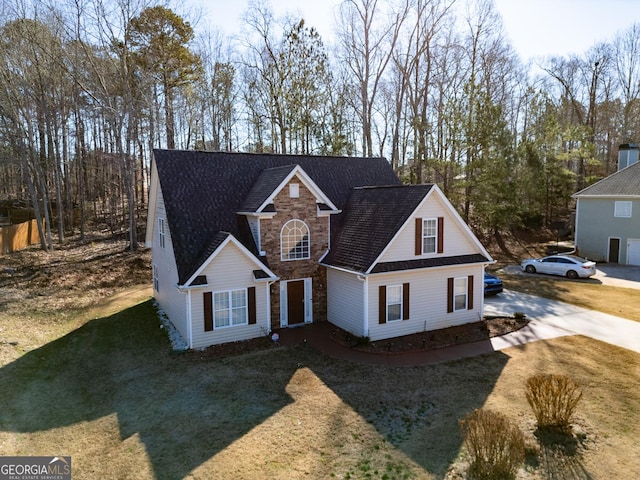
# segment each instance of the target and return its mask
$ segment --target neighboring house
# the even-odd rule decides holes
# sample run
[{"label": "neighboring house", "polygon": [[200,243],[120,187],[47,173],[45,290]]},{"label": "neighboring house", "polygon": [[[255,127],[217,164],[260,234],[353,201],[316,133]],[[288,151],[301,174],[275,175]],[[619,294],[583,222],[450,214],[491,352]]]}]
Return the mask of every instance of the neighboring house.
[{"label": "neighboring house", "polygon": [[493,260],[436,185],[402,185],[385,159],[155,150],[152,170],[146,245],[152,247],[154,297],[192,349],[266,335],[274,329],[327,320],[357,335],[377,340],[477,321],[483,317],[483,268]]},{"label": "neighboring house", "polygon": [[620,145],[619,158],[619,170],[615,173],[573,195],[576,200],[575,244],[579,254],[592,260],[632,265],[640,265],[640,163],[638,163],[638,145]]}]

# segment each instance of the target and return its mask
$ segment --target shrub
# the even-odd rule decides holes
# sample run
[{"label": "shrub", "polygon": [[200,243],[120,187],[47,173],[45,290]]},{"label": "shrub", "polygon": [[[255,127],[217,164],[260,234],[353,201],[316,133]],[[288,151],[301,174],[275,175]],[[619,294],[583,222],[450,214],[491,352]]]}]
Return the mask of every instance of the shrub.
[{"label": "shrub", "polygon": [[517,471],[524,461],[525,455],[524,436],[520,429],[505,416],[490,410],[476,409],[460,421],[460,427],[464,437],[464,444],[471,458],[471,462],[468,473],[471,477],[479,480],[488,479],[510,479],[514,477]]},{"label": "shrub", "polygon": [[526,382],[526,398],[533,411],[537,421],[538,428],[556,430],[568,433],[571,429],[571,420],[582,396],[582,392],[577,384],[565,375],[551,374],[538,374],[528,378]]}]

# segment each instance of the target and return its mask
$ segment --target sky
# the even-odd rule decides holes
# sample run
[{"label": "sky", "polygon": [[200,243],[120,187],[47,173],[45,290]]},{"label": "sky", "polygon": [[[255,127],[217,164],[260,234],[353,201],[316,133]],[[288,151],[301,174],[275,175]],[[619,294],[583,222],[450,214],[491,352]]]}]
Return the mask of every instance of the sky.
[{"label": "sky", "polygon": [[[506,33],[523,61],[550,55],[566,56],[572,54],[582,54],[597,42],[610,41],[617,32],[625,30],[635,22],[640,22],[640,0],[494,0],[498,12],[502,15]],[[340,0],[269,0],[277,17],[290,13],[300,13],[309,25],[317,29],[327,44],[333,31],[334,17]],[[241,32],[241,15],[247,8],[249,0],[190,0],[193,4],[200,5],[206,15],[203,21],[212,25],[230,35]]]}]

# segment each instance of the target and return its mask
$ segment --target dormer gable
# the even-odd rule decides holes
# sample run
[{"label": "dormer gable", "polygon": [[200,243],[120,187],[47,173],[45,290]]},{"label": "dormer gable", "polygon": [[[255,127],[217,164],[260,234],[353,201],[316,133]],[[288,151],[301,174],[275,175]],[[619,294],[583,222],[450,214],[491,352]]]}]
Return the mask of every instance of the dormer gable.
[{"label": "dormer gable", "polygon": [[340,211],[304,170],[298,164],[264,169],[248,194],[238,214],[250,216],[271,217],[277,213],[274,206],[274,199],[287,187],[289,191],[285,193],[291,198],[297,198],[299,194],[299,185],[302,185],[312,193],[318,207],[318,214],[322,216],[341,213]]},{"label": "dormer gable", "polygon": [[[330,251],[322,262],[327,266],[365,274],[466,263],[492,263],[491,257],[437,186],[437,184],[355,188],[347,206],[336,238]],[[430,242],[430,248],[425,249],[422,244]],[[429,231],[425,233],[425,224]]]}]

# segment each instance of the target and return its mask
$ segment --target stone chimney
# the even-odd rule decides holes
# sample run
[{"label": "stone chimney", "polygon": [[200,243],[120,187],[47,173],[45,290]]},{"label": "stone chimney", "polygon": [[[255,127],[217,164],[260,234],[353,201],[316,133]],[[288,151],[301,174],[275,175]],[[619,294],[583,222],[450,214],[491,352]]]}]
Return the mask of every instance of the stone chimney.
[{"label": "stone chimney", "polygon": [[619,146],[618,159],[618,171],[619,171],[639,161],[639,148],[638,144],[631,143],[629,144],[622,144]]}]

